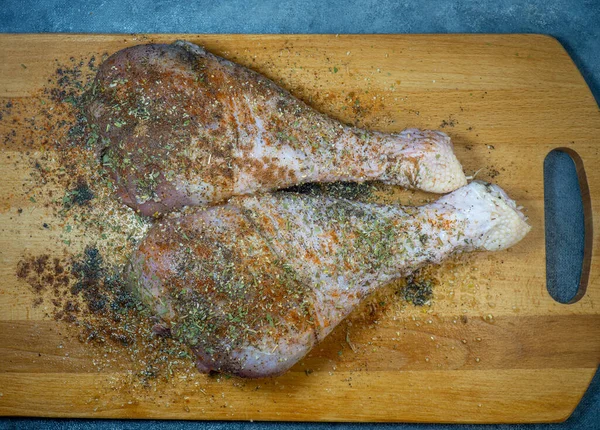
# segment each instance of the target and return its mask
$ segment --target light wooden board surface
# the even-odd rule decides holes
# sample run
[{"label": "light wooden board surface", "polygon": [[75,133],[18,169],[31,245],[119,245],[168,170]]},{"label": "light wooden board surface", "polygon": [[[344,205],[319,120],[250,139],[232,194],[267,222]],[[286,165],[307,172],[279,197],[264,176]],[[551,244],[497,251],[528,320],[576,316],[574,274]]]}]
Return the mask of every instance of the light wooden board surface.
[{"label": "light wooden board surface", "polygon": [[[0,415],[64,417],[327,421],[494,422],[539,422],[564,420],[570,415],[588,386],[600,360],[600,263],[597,253],[600,229],[596,228],[587,245],[591,258],[587,291],[576,304],[557,304],[545,290],[543,162],[548,152],[557,147],[569,147],[581,157],[589,186],[591,211],[586,220],[589,227],[600,208],[600,115],[595,101],[571,59],[555,39],[537,35],[242,36],[231,35],[1,35],[0,40],[0,101],[33,99],[60,61],[113,52],[133,44],[184,38],[266,74],[299,97],[336,118],[385,131],[397,131],[407,127],[440,128],[450,134],[467,174],[482,169],[479,177],[496,182],[526,208],[533,231],[510,251],[472,256],[452,279],[443,275],[430,308],[393,305],[368,324],[343,325],[287,374],[273,380],[249,381],[199,376],[160,387],[161,392],[133,393],[120,383],[128,378],[127,370],[95,370],[87,345],[64,338],[65,324],[49,318],[31,304],[35,297],[30,287],[16,276],[16,265],[25,252],[60,251],[55,235],[40,226],[41,220],[52,215],[22,195],[26,174],[13,166],[20,145],[4,145],[0,162]],[[0,134],[10,133],[12,117],[0,121]],[[370,109],[356,116],[355,99]],[[350,329],[355,352],[343,340]]]}]

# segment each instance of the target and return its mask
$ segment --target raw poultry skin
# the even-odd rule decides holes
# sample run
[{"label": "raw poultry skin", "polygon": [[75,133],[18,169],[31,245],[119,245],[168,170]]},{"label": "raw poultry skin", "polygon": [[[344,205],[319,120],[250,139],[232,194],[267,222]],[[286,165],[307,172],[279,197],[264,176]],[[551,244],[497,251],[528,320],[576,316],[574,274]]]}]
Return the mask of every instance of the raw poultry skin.
[{"label": "raw poultry skin", "polygon": [[123,202],[145,215],[162,214],[179,208],[223,201],[232,196],[277,189],[308,182],[355,181],[376,180],[437,193],[449,192],[467,183],[447,135],[440,132],[409,129],[399,133],[389,134],[350,127],[317,112],[262,75],[212,54],[191,43],[180,41],[170,45],[156,44],[134,46],[115,53],[102,64],[91,89],[86,96],[86,111],[89,122],[100,138],[102,163],[110,168],[116,181],[118,194]]},{"label": "raw poultry skin", "polygon": [[232,198],[227,204],[206,209],[195,209],[184,215],[161,220],[154,225],[134,256],[128,274],[132,286],[171,330],[172,335],[188,343],[196,354],[198,366],[203,371],[219,371],[247,377],[275,376],[287,370],[328,334],[367,295],[396,278],[406,276],[425,264],[436,263],[453,254],[481,250],[501,250],[518,242],[530,229],[523,215],[499,187],[481,182],[473,182],[433,203],[420,207],[368,204],[316,196],[281,193]]}]

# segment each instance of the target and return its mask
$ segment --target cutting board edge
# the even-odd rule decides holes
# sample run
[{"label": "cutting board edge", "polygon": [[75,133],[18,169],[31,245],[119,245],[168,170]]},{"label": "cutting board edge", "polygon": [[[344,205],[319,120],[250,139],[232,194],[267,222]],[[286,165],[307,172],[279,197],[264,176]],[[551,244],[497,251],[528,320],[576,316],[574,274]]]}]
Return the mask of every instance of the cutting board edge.
[{"label": "cutting board edge", "polygon": [[[578,391],[578,395],[569,403],[563,403],[563,407],[540,412],[537,416],[525,420],[518,414],[500,419],[485,417],[472,418],[443,419],[425,416],[411,419],[406,416],[385,417],[375,414],[366,417],[358,414],[343,418],[335,414],[327,413],[314,415],[314,419],[307,419],[305,414],[291,414],[282,419],[278,412],[270,411],[263,416],[254,414],[250,411],[245,414],[251,418],[241,417],[237,415],[214,415],[189,412],[184,413],[181,409],[161,409],[156,414],[139,411],[123,409],[116,406],[96,413],[88,411],[76,412],[61,412],[39,414],[33,408],[23,413],[7,412],[3,409],[12,410],[0,407],[0,417],[30,417],[53,418],[121,419],[132,420],[153,420],[158,419],[167,420],[202,421],[229,421],[300,422],[358,423],[403,423],[458,424],[511,424],[556,423],[568,421],[587,391],[590,383],[599,367],[585,367],[572,369],[551,369],[551,371],[562,370],[569,376],[574,376],[573,372],[586,375],[588,382],[584,389]],[[522,399],[516,398],[503,407],[510,407],[521,403]],[[518,378],[523,375],[523,370],[515,369]],[[528,369],[525,373],[535,374],[536,369]],[[476,410],[477,406],[475,399],[471,404]],[[464,410],[464,405],[459,409]]]}]

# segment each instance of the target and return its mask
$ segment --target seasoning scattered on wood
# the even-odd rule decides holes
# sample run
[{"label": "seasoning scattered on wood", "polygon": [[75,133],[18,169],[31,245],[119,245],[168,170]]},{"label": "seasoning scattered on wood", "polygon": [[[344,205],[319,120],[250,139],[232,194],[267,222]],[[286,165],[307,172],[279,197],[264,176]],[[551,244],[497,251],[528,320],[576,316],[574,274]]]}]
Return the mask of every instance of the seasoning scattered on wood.
[{"label": "seasoning scattered on wood", "polygon": [[439,125],[439,128],[442,129],[448,127],[454,127],[457,123],[458,125],[458,120],[456,120],[451,114],[448,119],[444,119]]},{"label": "seasoning scattered on wood", "polygon": [[415,306],[422,306],[430,304],[433,294],[433,284],[431,280],[427,279],[419,279],[412,276],[408,277],[406,285],[400,290],[400,295],[405,301],[414,305]]},{"label": "seasoning scattered on wood", "polygon": [[[99,250],[89,245],[80,256],[60,258],[45,254],[37,256],[26,256],[18,263],[16,275],[28,283],[36,295],[34,307],[45,304],[49,310],[47,316],[70,325],[79,341],[98,348],[101,356],[109,352],[112,357],[118,356],[120,363],[135,371],[137,382],[144,386],[171,377],[176,368],[181,373],[194,371],[187,348],[171,337],[168,331],[159,332],[155,328],[151,314],[131,292],[121,277],[120,268],[107,265]],[[99,369],[110,364],[110,360],[96,359]]]},{"label": "seasoning scattered on wood", "polygon": [[94,194],[89,187],[86,181],[82,176],[77,181],[75,188],[71,190],[67,191],[63,199],[63,203],[67,209],[76,204],[80,206],[87,204],[94,198]]}]

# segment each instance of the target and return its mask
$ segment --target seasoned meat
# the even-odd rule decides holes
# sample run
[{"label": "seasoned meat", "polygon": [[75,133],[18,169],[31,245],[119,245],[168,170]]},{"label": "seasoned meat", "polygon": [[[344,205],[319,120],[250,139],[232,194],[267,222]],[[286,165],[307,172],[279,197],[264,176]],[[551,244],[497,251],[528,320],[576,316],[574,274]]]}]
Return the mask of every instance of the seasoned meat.
[{"label": "seasoned meat", "polygon": [[196,354],[199,368],[204,371],[214,370],[249,377],[262,377],[283,373],[299,360],[349,314],[356,305],[373,291],[394,279],[408,275],[426,264],[437,263],[454,254],[479,250],[496,251],[512,246],[524,237],[530,228],[512,200],[497,186],[475,181],[430,204],[419,207],[368,204],[316,196],[282,193],[235,197],[225,205],[193,209],[182,215],[166,217],[155,224],[133,257],[128,273],[132,287],[170,328],[173,335],[188,343]]},{"label": "seasoned meat", "polygon": [[447,135],[440,132],[409,129],[399,133],[388,134],[347,126],[314,110],[262,75],[212,54],[191,43],[180,41],[170,45],[158,44],[134,46],[115,53],[101,65],[93,85],[86,97],[87,119],[100,137],[102,163],[110,168],[116,180],[118,194],[123,202],[146,215],[161,214],[186,206],[204,205],[222,201],[232,196],[277,189],[308,182],[355,181],[375,180],[438,193],[449,192],[467,183]]}]

